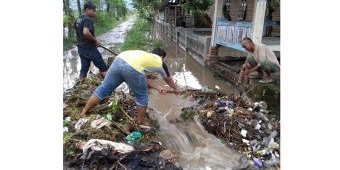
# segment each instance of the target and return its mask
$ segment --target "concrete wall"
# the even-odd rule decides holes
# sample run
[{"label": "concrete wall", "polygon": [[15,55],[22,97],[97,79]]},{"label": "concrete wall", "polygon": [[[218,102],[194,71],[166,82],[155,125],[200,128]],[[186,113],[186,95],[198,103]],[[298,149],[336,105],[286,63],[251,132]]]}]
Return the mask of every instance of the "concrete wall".
[{"label": "concrete wall", "polygon": [[247,56],[247,53],[242,51],[236,50],[232,48],[221,46],[218,49],[218,57],[223,60],[221,57],[225,58],[226,60],[229,57],[242,57]]}]

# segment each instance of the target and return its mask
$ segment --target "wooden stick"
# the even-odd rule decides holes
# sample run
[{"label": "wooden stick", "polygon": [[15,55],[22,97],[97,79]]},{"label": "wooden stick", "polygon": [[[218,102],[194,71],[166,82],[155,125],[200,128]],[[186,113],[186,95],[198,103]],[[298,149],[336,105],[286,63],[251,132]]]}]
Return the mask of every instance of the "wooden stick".
[{"label": "wooden stick", "polygon": [[117,128],[122,132],[126,134],[127,135],[131,134],[118,126],[120,125],[118,125],[114,122],[112,122],[112,126],[113,125]]},{"label": "wooden stick", "polygon": [[111,50],[101,45],[99,46],[101,47],[108,51],[117,56],[118,54],[115,52],[114,52]]},{"label": "wooden stick", "polygon": [[120,109],[131,121],[135,120],[129,116],[121,107]]}]

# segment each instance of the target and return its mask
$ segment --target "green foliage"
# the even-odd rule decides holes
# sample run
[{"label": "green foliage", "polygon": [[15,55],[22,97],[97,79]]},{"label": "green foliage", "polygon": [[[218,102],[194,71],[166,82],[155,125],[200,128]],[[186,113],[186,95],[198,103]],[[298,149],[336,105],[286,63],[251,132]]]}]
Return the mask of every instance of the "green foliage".
[{"label": "green foliage", "polygon": [[101,12],[99,11],[95,13],[97,14],[96,15],[94,19],[95,35],[97,36],[108,31],[114,27],[116,24],[117,26],[117,20],[113,17],[108,16],[105,12]]},{"label": "green foliage", "polygon": [[120,18],[125,18],[127,14],[128,10],[124,1],[125,0],[105,0],[105,2],[107,5],[108,9],[106,9],[107,15],[114,17],[118,20]]},{"label": "green foliage", "polygon": [[269,6],[275,7],[279,7],[280,5],[280,0],[268,0],[267,2]]},{"label": "green foliage", "polygon": [[133,0],[133,5],[137,12],[139,17],[149,20],[150,20],[154,17],[157,12],[159,7],[160,7],[163,2],[162,0]]},{"label": "green foliage", "polygon": [[70,21],[71,19],[71,17],[67,15],[64,14],[63,17],[63,25],[68,25],[68,23],[72,22]]},{"label": "green foliage", "polygon": [[114,98],[110,107],[110,111],[113,113],[117,113],[119,109],[119,104],[118,106],[119,99],[118,98]]},{"label": "green foliage", "polygon": [[195,111],[185,111],[181,113],[180,116],[183,120],[193,120],[193,118],[195,115]]},{"label": "green foliage", "polygon": [[145,33],[148,29],[148,23],[146,19],[140,18],[139,18],[133,26],[131,30],[129,31],[125,41],[124,42],[121,49],[124,51],[127,50],[137,49],[142,50],[146,50],[146,46],[145,46],[148,41],[148,40]]},{"label": "green foliage", "polygon": [[65,142],[69,140],[70,138],[70,133],[68,132],[64,132],[63,135],[63,141]]},{"label": "green foliage", "polygon": [[76,40],[75,38],[74,38],[70,39],[63,39],[63,49],[64,51],[70,49],[74,44],[75,46]]},{"label": "green foliage", "polygon": [[[123,19],[125,19],[128,12],[124,0],[105,0],[105,3],[100,3],[100,0],[91,0],[97,7],[95,16],[94,20],[95,34],[97,36],[108,31],[114,27],[118,22],[116,21]],[[78,13],[76,14],[68,11],[71,11],[68,6],[67,8],[68,12],[64,11],[63,20],[63,25],[67,26],[69,30],[69,39],[64,39],[63,44],[63,50],[65,50],[69,49],[75,44],[76,40],[76,36],[73,28],[73,24],[76,18],[77,17],[73,17],[79,14]],[[105,6],[109,3],[109,5],[110,9],[108,11]]]},{"label": "green foliage", "polygon": [[184,5],[184,9],[189,10],[187,11],[191,11],[191,10],[195,13],[202,13],[207,10],[208,10],[209,7],[213,4],[214,4],[214,0],[183,0],[181,1]]}]

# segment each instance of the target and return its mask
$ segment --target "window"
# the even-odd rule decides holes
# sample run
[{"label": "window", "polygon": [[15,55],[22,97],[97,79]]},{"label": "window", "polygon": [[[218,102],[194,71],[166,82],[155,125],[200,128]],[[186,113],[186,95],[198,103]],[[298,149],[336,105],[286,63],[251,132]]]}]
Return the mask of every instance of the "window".
[{"label": "window", "polygon": [[226,0],[226,2],[223,7],[223,13],[224,17],[227,21],[231,21],[230,11],[231,5],[230,0]]},{"label": "window", "polygon": [[238,14],[238,20],[245,20],[246,18],[246,6],[247,8],[246,0],[241,0],[241,2]]}]

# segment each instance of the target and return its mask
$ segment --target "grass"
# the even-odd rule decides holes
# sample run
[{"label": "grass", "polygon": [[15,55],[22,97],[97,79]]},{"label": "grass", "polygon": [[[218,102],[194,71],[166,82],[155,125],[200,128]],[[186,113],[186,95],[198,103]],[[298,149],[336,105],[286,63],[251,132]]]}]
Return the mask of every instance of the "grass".
[{"label": "grass", "polygon": [[160,41],[158,40],[153,40],[148,36],[147,36],[149,33],[149,24],[147,20],[142,18],[138,18],[136,22],[133,26],[132,28],[127,34],[126,40],[124,42],[121,48],[122,51],[129,50],[136,50],[136,49],[140,50],[144,50],[146,51],[154,47],[160,47],[161,45]]}]

